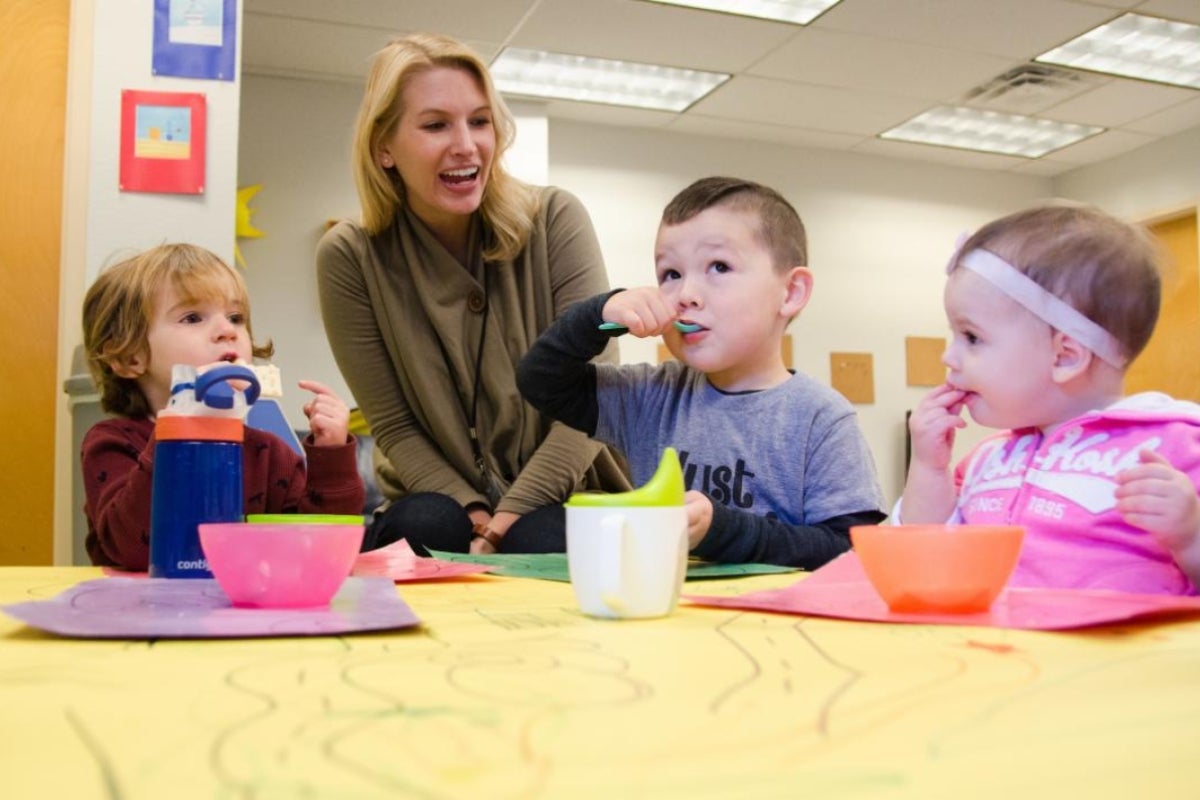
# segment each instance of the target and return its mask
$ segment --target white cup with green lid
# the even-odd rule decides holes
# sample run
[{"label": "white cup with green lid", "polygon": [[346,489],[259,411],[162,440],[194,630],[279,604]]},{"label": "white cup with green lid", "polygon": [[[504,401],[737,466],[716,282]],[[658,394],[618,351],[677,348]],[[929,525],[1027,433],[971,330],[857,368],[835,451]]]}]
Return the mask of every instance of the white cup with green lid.
[{"label": "white cup with green lid", "polygon": [[588,493],[572,495],[566,505],[568,566],[573,590],[581,610],[587,615],[605,618],[649,618],[667,615],[676,607],[686,570],[688,545],[683,475],[675,450],[667,447],[654,474],[646,484],[630,492],[611,494]]}]

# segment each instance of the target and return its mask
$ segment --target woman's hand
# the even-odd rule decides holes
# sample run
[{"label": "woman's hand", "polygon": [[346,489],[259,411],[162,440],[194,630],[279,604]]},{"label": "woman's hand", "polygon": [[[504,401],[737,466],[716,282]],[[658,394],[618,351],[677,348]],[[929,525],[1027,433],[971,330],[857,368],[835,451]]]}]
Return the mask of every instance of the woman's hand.
[{"label": "woman's hand", "polygon": [[605,321],[623,324],[633,336],[642,338],[661,335],[677,317],[676,311],[655,285],[630,289],[616,293],[607,300],[602,310],[602,316]]},{"label": "woman's hand", "polygon": [[497,553],[496,548],[486,539],[481,536],[476,536],[470,541],[468,553],[479,555],[488,555]]},{"label": "woman's hand", "polygon": [[346,445],[348,435],[349,409],[343,401],[326,386],[318,382],[303,380],[298,383],[300,388],[314,393],[314,397],[303,406],[303,412],[308,419],[315,446],[329,447]]},{"label": "woman's hand", "polygon": [[472,540],[469,546],[469,552],[475,554],[490,554],[498,552],[497,548],[491,539],[500,541],[514,522],[521,516],[511,512],[499,512],[494,515],[489,514],[486,510],[477,507],[468,511],[468,515],[477,531],[485,531],[489,536],[477,535]]}]

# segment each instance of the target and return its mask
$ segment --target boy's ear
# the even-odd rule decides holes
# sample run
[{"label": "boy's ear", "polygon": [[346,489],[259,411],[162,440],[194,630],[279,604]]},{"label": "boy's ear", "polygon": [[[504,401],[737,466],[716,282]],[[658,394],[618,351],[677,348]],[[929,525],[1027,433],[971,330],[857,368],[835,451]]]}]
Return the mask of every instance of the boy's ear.
[{"label": "boy's ear", "polygon": [[785,286],[785,293],[780,312],[783,317],[790,320],[800,313],[810,299],[813,285],[813,277],[811,271],[806,267],[797,267],[791,269],[787,274],[787,282]]},{"label": "boy's ear", "polygon": [[145,361],[140,353],[123,358],[111,358],[104,360],[112,370],[114,374],[121,378],[132,379],[136,379],[142,375],[146,369]]},{"label": "boy's ear", "polygon": [[1072,337],[1060,331],[1054,331],[1052,342],[1054,358],[1052,369],[1052,377],[1058,384],[1064,384],[1086,373],[1095,357],[1091,350],[1085,347]]}]

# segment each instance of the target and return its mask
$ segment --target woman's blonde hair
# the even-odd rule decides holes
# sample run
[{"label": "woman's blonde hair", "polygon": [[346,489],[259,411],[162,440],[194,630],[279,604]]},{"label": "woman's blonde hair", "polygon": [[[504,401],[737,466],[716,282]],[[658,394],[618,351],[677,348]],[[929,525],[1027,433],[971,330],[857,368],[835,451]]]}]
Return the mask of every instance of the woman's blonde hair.
[{"label": "woman's blonde hair", "polygon": [[169,286],[185,301],[231,301],[242,307],[254,357],[269,358],[274,352],[273,344],[254,345],[248,295],[242,276],[212,252],[191,244],[165,244],[153,248],[103,270],[86,294],[82,311],[84,343],[89,369],[100,392],[101,407],[106,412],[130,418],[142,418],[155,414],[134,379],[121,377],[114,372],[113,365],[125,363],[136,357],[148,357],[148,338],[157,297],[162,288]]},{"label": "woman's blonde hair", "polygon": [[486,65],[471,49],[456,40],[438,35],[418,33],[394,39],[375,55],[356,122],[352,152],[354,175],[362,209],[362,224],[369,233],[376,234],[390,226],[403,205],[405,188],[397,170],[380,166],[378,155],[385,141],[393,135],[404,111],[402,93],[414,76],[438,67],[464,70],[476,79],[491,108],[496,139],[496,151],[486,182],[480,211],[491,238],[485,242],[484,257],[489,260],[511,260],[526,246],[531,231],[533,218],[538,210],[538,196],[532,188],[508,174],[501,165],[501,157],[513,143],[516,121],[495,88]]}]

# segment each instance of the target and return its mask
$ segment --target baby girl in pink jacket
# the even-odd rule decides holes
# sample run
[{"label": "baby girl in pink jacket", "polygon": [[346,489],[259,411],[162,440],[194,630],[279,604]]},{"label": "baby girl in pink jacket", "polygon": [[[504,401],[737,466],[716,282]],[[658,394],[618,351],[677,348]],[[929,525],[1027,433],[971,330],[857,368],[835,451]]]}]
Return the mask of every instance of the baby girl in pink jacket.
[{"label": "baby girl in pink jacket", "polygon": [[[1021,524],[1027,535],[1011,585],[1109,589],[1138,593],[1196,594],[1200,573],[1200,407],[1155,392],[1121,397],[1126,366],[1145,348],[1157,320],[1161,290],[1155,250],[1147,232],[1088,207],[1056,205],[1030,209],[993,221],[965,240],[949,263],[944,299],[953,337],[942,358],[949,370],[947,382],[927,395],[910,416],[912,457],[906,486],[892,522],[923,523]],[[952,470],[951,450],[964,407],[977,423],[1005,431],[981,442]]]}]

